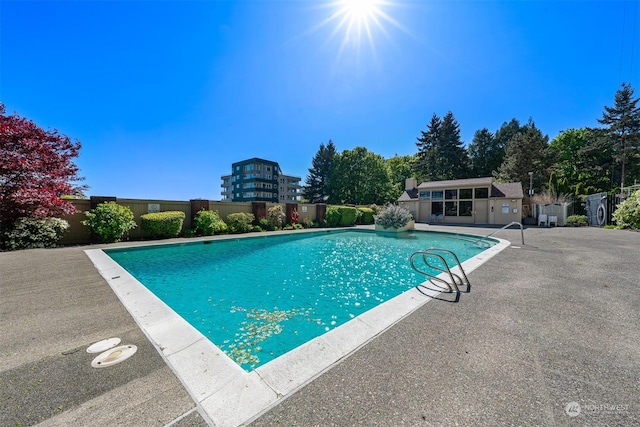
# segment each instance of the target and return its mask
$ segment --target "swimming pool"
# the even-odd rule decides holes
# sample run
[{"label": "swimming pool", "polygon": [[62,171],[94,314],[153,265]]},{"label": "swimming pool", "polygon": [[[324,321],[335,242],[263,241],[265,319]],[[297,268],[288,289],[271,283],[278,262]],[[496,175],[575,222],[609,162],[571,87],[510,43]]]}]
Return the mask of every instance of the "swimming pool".
[{"label": "swimming pool", "polygon": [[246,370],[251,370],[343,324],[370,309],[421,283],[425,278],[412,269],[408,261],[413,252],[431,247],[445,247],[451,249],[463,261],[482,252],[468,236],[433,232],[381,233],[365,230],[334,230],[321,232],[282,235],[276,234],[261,237],[201,242],[200,243],[106,250],[107,254],[135,277],[158,297]]},{"label": "swimming pool", "polygon": [[[337,363],[416,310],[438,297],[438,291],[423,288],[419,290],[414,286],[385,302],[371,309],[249,372],[242,368],[206,337],[155,295],[101,249],[87,249],[87,255],[142,330],[187,389],[197,404],[201,415],[211,424],[221,426],[234,426],[248,423],[317,377]],[[508,241],[496,239],[499,243],[462,263],[465,271],[469,273],[510,245]],[[206,240],[254,240],[255,235],[215,236]],[[146,249],[151,246],[164,247],[166,243],[141,243],[126,243],[130,247],[143,245]],[[189,241],[185,246],[193,244],[204,245],[203,241]],[[472,230],[477,233],[486,234],[488,230]],[[293,234],[303,235],[309,231],[298,231]],[[285,232],[273,233],[281,236]]]}]

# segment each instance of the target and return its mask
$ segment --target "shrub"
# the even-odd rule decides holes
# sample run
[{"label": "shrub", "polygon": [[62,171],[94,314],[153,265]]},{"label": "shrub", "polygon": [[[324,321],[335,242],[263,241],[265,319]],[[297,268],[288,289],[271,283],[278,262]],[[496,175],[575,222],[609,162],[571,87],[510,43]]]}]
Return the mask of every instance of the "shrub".
[{"label": "shrub", "polygon": [[587,216],[583,215],[571,215],[566,218],[565,223],[566,226],[571,226],[581,224],[587,224]]},{"label": "shrub", "polygon": [[341,206],[337,209],[339,209],[340,215],[340,219],[339,224],[342,226],[350,226],[355,225],[357,217],[357,210],[355,207],[345,206]]},{"label": "shrub", "polygon": [[341,212],[337,206],[328,206],[325,213],[324,220],[327,226],[332,227],[337,227],[340,222]]},{"label": "shrub", "polygon": [[357,215],[357,210],[355,207],[345,206],[328,206],[325,215],[325,224],[330,227],[343,226],[351,226],[356,223]]},{"label": "shrub", "polygon": [[216,234],[224,234],[227,230],[227,225],[220,217],[217,211],[207,210],[201,210],[195,215],[194,224],[195,232],[200,235],[209,236]]},{"label": "shrub", "polygon": [[275,231],[276,227],[272,224],[270,220],[266,218],[261,218],[258,222],[258,224],[262,230],[267,231]]},{"label": "shrub", "polygon": [[316,224],[311,218],[307,217],[304,217],[301,219],[301,223],[304,228],[310,228],[316,226]]},{"label": "shrub", "polygon": [[231,233],[244,233],[248,232],[252,230],[252,223],[255,218],[253,214],[249,213],[232,213],[227,216],[227,224],[229,229]]},{"label": "shrub", "polygon": [[379,214],[375,216],[375,223],[382,226],[384,228],[400,228],[406,226],[413,218],[411,212],[405,208],[395,205],[387,205],[381,210]]},{"label": "shrub", "polygon": [[267,210],[267,214],[266,219],[272,224],[275,229],[279,229],[282,228],[286,221],[286,216],[281,205],[274,205]]},{"label": "shrub", "polygon": [[185,217],[185,213],[181,211],[167,211],[165,212],[149,213],[141,215],[141,228],[152,237],[157,238],[167,238],[179,236]]},{"label": "shrub", "polygon": [[638,190],[628,197],[625,201],[618,205],[612,216],[613,219],[616,223],[616,228],[620,229],[624,229],[628,228],[633,229],[640,229],[640,190]]},{"label": "shrub", "polygon": [[362,207],[357,210],[362,214],[359,218],[359,224],[373,224],[374,222],[374,211],[372,208]]},{"label": "shrub", "polygon": [[101,242],[115,242],[120,241],[127,232],[137,226],[134,220],[134,215],[130,208],[119,205],[115,202],[105,202],[100,204],[90,211],[85,213],[87,219],[82,221],[82,224],[88,227],[92,233],[96,235]]},{"label": "shrub", "polygon": [[49,218],[18,218],[13,225],[12,229],[6,232],[4,244],[9,250],[54,247],[69,227],[68,221],[58,218],[51,217]]}]

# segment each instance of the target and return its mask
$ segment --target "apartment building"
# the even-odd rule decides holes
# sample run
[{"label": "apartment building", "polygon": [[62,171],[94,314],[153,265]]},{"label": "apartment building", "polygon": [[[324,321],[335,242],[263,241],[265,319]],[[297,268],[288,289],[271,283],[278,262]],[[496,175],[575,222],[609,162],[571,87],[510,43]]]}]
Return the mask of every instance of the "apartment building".
[{"label": "apartment building", "polygon": [[256,158],[252,158],[232,164],[232,174],[221,176],[222,182],[222,200],[238,202],[261,201],[276,203],[296,202],[300,201],[301,193],[300,177],[285,175],[281,170],[277,162]]}]

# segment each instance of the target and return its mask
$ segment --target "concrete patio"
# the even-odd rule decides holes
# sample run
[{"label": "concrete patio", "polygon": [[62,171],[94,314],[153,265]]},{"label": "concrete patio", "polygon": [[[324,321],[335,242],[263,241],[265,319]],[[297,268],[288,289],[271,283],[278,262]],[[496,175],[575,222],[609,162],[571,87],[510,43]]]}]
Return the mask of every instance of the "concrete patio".
[{"label": "concrete patio", "polygon": [[[497,236],[514,244],[468,275],[473,288],[456,303],[432,300],[252,422],[256,426],[451,426],[583,426],[640,425],[640,262],[640,233],[592,228],[531,228],[525,229],[525,246],[521,245],[519,230],[500,231]],[[209,421],[160,354],[137,325],[83,251],[101,246],[0,252],[0,426],[54,425],[206,426]],[[90,367],[93,356],[84,351],[91,343],[114,336],[138,347],[138,352],[124,363],[103,369]],[[417,225],[421,228],[485,235],[496,229]]]}]

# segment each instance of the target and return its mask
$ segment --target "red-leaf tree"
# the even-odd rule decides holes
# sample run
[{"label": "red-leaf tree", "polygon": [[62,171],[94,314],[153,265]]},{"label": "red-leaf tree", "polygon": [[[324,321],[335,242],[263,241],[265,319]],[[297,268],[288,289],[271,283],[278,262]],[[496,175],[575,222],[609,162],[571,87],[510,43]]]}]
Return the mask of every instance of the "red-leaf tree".
[{"label": "red-leaf tree", "polygon": [[79,141],[73,142],[65,135],[61,134],[56,130],[47,131],[38,126],[32,121],[16,115],[5,115],[5,106],[0,102],[0,243],[5,231],[9,231],[16,219],[24,217],[47,217],[78,212],[72,204],[59,197],[63,195],[78,195],[87,187],[76,184],[84,178],[78,176],[79,168],[73,163],[73,159],[78,156],[81,145]]}]

